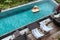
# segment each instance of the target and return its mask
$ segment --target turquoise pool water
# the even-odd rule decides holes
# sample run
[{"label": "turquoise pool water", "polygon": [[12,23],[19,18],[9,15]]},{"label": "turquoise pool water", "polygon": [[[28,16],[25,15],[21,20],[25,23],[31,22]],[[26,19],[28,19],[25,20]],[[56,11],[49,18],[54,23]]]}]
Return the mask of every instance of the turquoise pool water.
[{"label": "turquoise pool water", "polygon": [[9,16],[5,18],[0,19],[0,36],[1,36],[12,31],[22,27],[36,21],[42,18],[47,16],[48,15],[52,14],[53,11],[55,6],[53,6],[55,5],[50,2],[43,2],[45,3],[38,4],[38,6],[40,9],[40,11],[36,13],[32,13],[31,9],[23,12],[19,12],[19,13],[15,15]]}]

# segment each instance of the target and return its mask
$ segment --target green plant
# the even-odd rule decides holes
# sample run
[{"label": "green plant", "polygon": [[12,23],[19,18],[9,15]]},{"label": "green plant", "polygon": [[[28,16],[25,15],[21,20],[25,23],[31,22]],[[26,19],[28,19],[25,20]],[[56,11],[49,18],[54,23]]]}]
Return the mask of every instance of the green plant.
[{"label": "green plant", "polygon": [[1,11],[4,5],[2,4],[0,4],[0,9]]},{"label": "green plant", "polygon": [[59,3],[60,3],[60,0],[55,0]]},{"label": "green plant", "polygon": [[60,36],[58,36],[58,40],[60,40]]},{"label": "green plant", "polygon": [[33,1],[34,0],[0,0],[0,10],[9,8],[20,5]]}]

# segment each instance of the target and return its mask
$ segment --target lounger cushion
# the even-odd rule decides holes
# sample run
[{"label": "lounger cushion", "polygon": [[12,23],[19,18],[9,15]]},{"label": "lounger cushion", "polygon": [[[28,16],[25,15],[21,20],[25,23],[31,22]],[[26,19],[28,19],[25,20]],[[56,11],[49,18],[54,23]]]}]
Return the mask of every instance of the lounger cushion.
[{"label": "lounger cushion", "polygon": [[40,33],[38,29],[36,28],[32,30],[32,33],[37,39],[45,35],[41,33]]},{"label": "lounger cushion", "polygon": [[44,24],[41,24],[40,27],[41,29],[47,32],[53,29],[52,27],[49,27]]},{"label": "lounger cushion", "polygon": [[44,24],[42,23],[47,24],[49,22],[51,22],[51,20],[49,18],[41,22],[38,23],[40,24]]}]

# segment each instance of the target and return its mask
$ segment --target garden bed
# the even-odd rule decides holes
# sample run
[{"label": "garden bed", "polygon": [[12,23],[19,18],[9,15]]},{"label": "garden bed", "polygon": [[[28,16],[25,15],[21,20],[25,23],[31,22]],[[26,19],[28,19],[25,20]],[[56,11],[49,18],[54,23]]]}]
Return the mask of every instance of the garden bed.
[{"label": "garden bed", "polygon": [[3,10],[14,7],[16,6],[25,4],[29,2],[33,1],[35,0],[1,0],[3,1],[0,0],[0,10]]},{"label": "garden bed", "polygon": [[60,3],[60,0],[54,0],[58,3]]}]

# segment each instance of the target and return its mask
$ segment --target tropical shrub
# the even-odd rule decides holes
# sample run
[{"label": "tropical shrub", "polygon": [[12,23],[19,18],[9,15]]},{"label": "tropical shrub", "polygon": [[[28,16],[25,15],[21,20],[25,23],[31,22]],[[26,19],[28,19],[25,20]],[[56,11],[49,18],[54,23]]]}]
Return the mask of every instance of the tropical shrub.
[{"label": "tropical shrub", "polygon": [[9,8],[20,5],[33,1],[35,0],[0,0],[0,10]]},{"label": "tropical shrub", "polygon": [[60,0],[55,0],[59,3],[60,3]]},{"label": "tropical shrub", "polygon": [[58,36],[58,40],[60,40],[60,36]]}]

